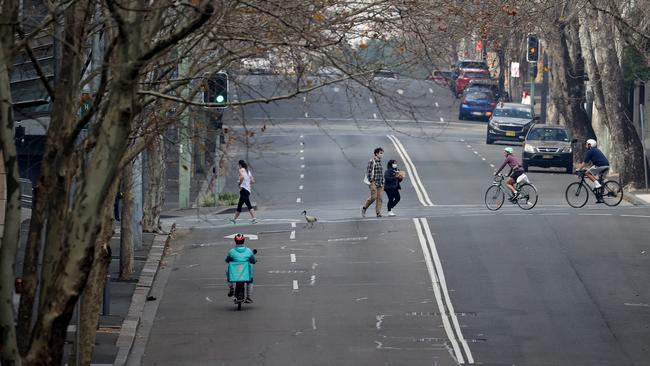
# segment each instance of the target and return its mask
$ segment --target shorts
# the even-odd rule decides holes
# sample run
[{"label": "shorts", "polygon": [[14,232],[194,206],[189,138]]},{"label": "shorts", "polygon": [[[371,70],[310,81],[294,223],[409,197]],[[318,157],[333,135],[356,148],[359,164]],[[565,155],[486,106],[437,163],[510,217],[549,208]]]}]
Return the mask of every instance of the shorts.
[{"label": "shorts", "polygon": [[588,170],[590,173],[596,176],[599,175],[605,175],[609,168],[609,166],[597,166],[593,165],[595,166],[591,166]]},{"label": "shorts", "polygon": [[510,178],[511,178],[516,182],[518,177],[522,175],[524,172],[524,170],[522,169],[517,169],[519,170],[515,170],[511,173]]}]

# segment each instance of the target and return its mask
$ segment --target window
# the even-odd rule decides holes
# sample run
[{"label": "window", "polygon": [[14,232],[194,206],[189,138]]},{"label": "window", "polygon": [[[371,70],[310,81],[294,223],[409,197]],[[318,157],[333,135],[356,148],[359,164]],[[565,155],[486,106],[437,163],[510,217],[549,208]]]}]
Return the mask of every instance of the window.
[{"label": "window", "polygon": [[569,138],[567,133],[564,129],[548,128],[539,128],[531,130],[531,131],[527,138],[529,140],[555,141],[563,141],[568,142]]}]

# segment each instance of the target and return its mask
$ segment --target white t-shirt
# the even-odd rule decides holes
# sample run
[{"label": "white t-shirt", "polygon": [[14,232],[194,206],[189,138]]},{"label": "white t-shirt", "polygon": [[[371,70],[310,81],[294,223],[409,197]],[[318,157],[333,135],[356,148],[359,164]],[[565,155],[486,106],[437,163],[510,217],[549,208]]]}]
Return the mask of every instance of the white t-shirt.
[{"label": "white t-shirt", "polygon": [[252,173],[243,168],[240,168],[240,173],[242,177],[243,175],[243,179],[239,187],[245,189],[249,192],[251,192],[251,183],[255,181],[254,180]]}]

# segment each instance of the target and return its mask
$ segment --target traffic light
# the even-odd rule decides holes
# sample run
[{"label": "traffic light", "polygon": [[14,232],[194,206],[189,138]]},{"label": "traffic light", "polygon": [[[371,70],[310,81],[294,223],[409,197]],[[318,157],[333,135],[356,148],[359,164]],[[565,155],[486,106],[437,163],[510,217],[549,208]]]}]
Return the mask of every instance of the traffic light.
[{"label": "traffic light", "polygon": [[206,80],[206,90],[204,93],[204,103],[218,104],[217,107],[226,107],[228,100],[228,74],[224,72],[219,72],[209,76]]},{"label": "traffic light", "polygon": [[527,61],[530,62],[537,62],[539,57],[539,40],[536,34],[529,34],[527,40]]}]

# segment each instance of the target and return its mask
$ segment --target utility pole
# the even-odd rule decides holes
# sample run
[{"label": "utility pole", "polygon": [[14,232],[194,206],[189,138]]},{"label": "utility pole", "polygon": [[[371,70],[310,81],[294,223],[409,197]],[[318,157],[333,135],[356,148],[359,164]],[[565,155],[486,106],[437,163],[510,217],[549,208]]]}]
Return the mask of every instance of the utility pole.
[{"label": "utility pole", "polygon": [[[188,106],[181,106],[182,109],[180,121],[181,121],[179,132],[179,158],[178,162],[179,176],[179,209],[190,208],[190,186],[192,170],[192,145],[190,119]],[[178,75],[180,80],[187,80],[188,76],[189,60],[187,57],[183,57],[178,66]],[[189,83],[181,88],[181,98],[187,100],[189,97]]]},{"label": "utility pole", "polygon": [[535,102],[535,82],[537,71],[537,64],[539,57],[539,40],[536,34],[528,34],[527,39],[527,60],[530,65],[530,72],[531,76],[530,85],[531,93],[530,91],[531,104],[534,112]]}]

